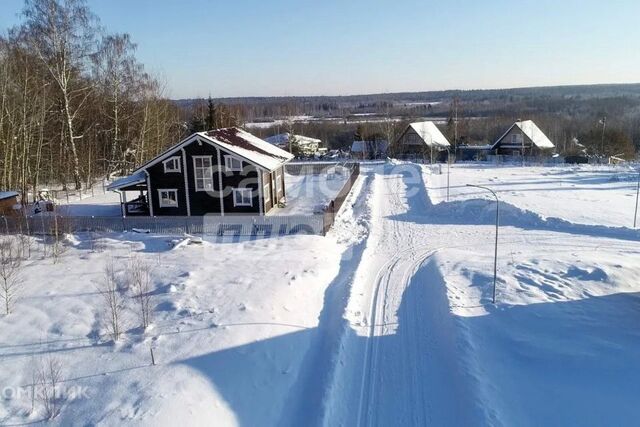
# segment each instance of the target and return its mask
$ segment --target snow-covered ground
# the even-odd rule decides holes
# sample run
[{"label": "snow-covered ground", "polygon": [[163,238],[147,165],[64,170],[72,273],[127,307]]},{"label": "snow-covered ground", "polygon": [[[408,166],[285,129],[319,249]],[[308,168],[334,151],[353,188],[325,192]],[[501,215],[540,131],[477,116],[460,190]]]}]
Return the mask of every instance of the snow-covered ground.
[{"label": "snow-covered ground", "polygon": [[122,215],[120,203],[120,198],[119,194],[111,191],[102,192],[102,190],[96,190],[95,195],[82,198],[71,199],[68,204],[63,200],[58,201],[57,211],[62,215],[69,216],[95,216],[118,217]]},{"label": "snow-covered ground", "polygon": [[[40,243],[24,269],[24,285],[14,313],[0,318],[0,385],[5,387],[0,406],[0,425],[39,421],[42,411],[29,415],[30,398],[10,395],[15,389],[28,390],[34,366],[53,357],[62,362],[64,385],[85,387],[90,398],[67,399],[55,424],[170,425],[178,420],[193,425],[634,425],[640,416],[637,399],[640,376],[640,329],[636,328],[640,304],[639,231],[630,229],[627,214],[607,215],[608,210],[626,210],[634,184],[621,169],[579,167],[531,168],[491,168],[475,165],[454,166],[451,171],[452,198],[446,203],[446,174],[434,175],[428,167],[401,163],[365,166],[329,236],[295,236],[236,241],[205,238],[205,243],[170,248],[171,237],[131,234],[73,237],[58,261],[40,258]],[[97,286],[109,257],[122,272],[132,255],[154,266],[153,324],[145,333],[138,329],[132,300],[127,301],[127,332],[122,342],[113,346],[105,332]],[[497,305],[492,304],[495,203],[464,184],[497,186],[502,203],[498,259]],[[150,366],[149,347],[153,346],[157,365]]]},{"label": "snow-covered ground", "polygon": [[349,170],[339,167],[340,173],[333,172],[314,175],[312,174],[294,175],[286,174],[285,179],[287,199],[287,206],[284,208],[275,209],[269,213],[275,215],[310,215],[316,213],[321,213],[330,201],[333,200],[349,178]]},{"label": "snow-covered ground", "polygon": [[[604,225],[618,227],[632,227],[638,177],[637,168],[626,166],[597,166],[589,165],[571,166],[537,167],[506,166],[501,167],[479,164],[453,164],[450,173],[450,198],[455,201],[479,198],[491,198],[490,194],[482,190],[466,187],[466,183],[487,186],[497,192],[500,199],[522,209],[529,210],[545,217],[555,217],[578,223]],[[437,203],[446,199],[446,176],[435,181],[430,189],[431,198]],[[442,174],[446,175],[447,165],[442,165]]]},{"label": "snow-covered ground", "polygon": [[[60,425],[114,425],[133,422],[144,425],[174,425],[177,419],[188,421],[192,425],[252,425],[279,425],[284,420],[295,418],[292,391],[301,380],[300,370],[317,339],[318,318],[327,292],[338,273],[342,253],[360,238],[349,207],[330,238],[315,236],[294,236],[252,240],[206,239],[203,243],[173,247],[178,237],[126,233],[103,236],[80,235],[71,237],[59,259],[42,258],[44,245],[36,242],[22,272],[23,284],[13,314],[0,317],[0,384],[4,394],[0,410],[0,425],[40,421],[44,412],[36,400],[36,411],[31,413],[30,385],[35,367],[55,358],[63,366],[61,393],[67,393],[61,413],[54,421]],[[123,321],[126,332],[121,342],[114,346],[106,331],[102,299],[98,289],[103,278],[103,268],[110,259],[114,259],[121,281],[129,262],[151,264],[153,280],[153,319],[151,327],[145,332],[140,330],[130,290],[123,292],[127,299]],[[151,366],[150,347],[154,348],[157,366]],[[347,230],[341,237],[340,226]]]}]

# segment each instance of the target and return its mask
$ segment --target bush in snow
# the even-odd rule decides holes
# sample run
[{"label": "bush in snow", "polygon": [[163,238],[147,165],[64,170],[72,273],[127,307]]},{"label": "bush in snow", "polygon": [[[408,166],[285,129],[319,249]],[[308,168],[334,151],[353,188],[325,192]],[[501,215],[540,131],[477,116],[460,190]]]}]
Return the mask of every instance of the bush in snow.
[{"label": "bush in snow", "polygon": [[118,341],[122,331],[121,327],[122,319],[122,313],[124,309],[124,300],[119,290],[116,274],[116,267],[112,258],[107,263],[104,270],[104,275],[101,282],[98,287],[98,291],[102,297],[105,323],[111,337],[114,341]]},{"label": "bush in snow", "polygon": [[42,405],[47,419],[52,419],[59,415],[61,406],[62,397],[59,392],[60,384],[62,380],[62,364],[59,359],[49,355],[47,359],[40,362],[36,368],[37,372],[36,376],[38,380],[37,385],[39,389],[36,394],[39,401]]},{"label": "bush in snow", "polygon": [[0,290],[4,305],[4,309],[6,316],[10,313],[21,283],[20,275],[22,263],[18,246],[13,238],[0,239]]},{"label": "bush in snow", "polygon": [[135,256],[129,263],[128,268],[127,275],[129,283],[129,288],[136,303],[142,329],[146,329],[149,325],[151,321],[151,311],[152,287],[153,283],[151,275],[151,266],[147,263]]},{"label": "bush in snow", "polygon": [[28,259],[31,257],[32,243],[33,243],[31,238],[28,234],[18,233],[17,238],[18,245],[20,252],[20,257],[24,259]]}]

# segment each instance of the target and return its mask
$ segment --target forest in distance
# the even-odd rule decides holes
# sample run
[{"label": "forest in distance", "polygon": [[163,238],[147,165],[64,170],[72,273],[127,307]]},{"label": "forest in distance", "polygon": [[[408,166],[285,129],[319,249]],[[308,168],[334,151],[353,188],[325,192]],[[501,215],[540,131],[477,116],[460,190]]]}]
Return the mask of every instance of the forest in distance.
[{"label": "forest in distance", "polygon": [[[41,187],[88,188],[101,179],[125,174],[195,131],[231,126],[247,126],[248,130],[262,138],[285,131],[319,138],[329,149],[348,149],[355,138],[394,140],[409,122],[436,118],[442,129],[455,144],[489,144],[517,119],[533,119],[556,144],[560,154],[576,151],[575,138],[593,155],[620,155],[632,160],[640,143],[640,84],[548,87],[495,90],[444,91],[340,96],[170,99],[163,80],[147,72],[136,56],[136,44],[129,34],[114,34],[105,29],[84,0],[26,0],[20,23],[0,36],[0,190],[13,190],[34,196]],[[424,86],[429,87],[429,75],[425,74]]]}]

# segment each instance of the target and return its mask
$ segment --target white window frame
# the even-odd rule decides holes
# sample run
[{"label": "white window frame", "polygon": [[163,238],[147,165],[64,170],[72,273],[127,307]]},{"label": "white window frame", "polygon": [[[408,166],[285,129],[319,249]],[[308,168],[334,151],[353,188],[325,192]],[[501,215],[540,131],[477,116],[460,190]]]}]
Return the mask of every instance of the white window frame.
[{"label": "white window frame", "polygon": [[[213,170],[213,165],[212,156],[192,156],[194,169],[193,173],[194,179],[194,187],[196,192],[209,191],[214,191]],[[204,169],[206,172],[206,167],[202,166],[197,166],[196,163],[197,160],[208,160],[209,164],[208,171],[208,177],[203,172],[203,176],[199,178],[197,174],[198,169]],[[211,189],[206,188],[205,184],[208,179],[211,183]],[[202,181],[202,186],[199,185],[199,181]]]},{"label": "white window frame", "polygon": [[276,194],[277,194],[281,192],[283,188],[282,181],[282,176],[280,171],[276,172]]},{"label": "white window frame", "polygon": [[[181,164],[180,157],[178,156],[173,156],[163,161],[164,171],[164,173],[168,173],[181,172]],[[169,168],[167,167],[170,162],[173,162],[173,166],[177,165],[177,168]]]},{"label": "white window frame", "polygon": [[[237,157],[230,155],[224,155],[225,165],[225,170],[228,172],[236,172],[240,171],[240,173],[243,169],[242,164],[242,160],[237,158]],[[238,161],[238,166],[234,167],[233,163]]]},{"label": "white window frame", "polygon": [[[157,189],[158,194],[159,206],[159,207],[163,208],[168,207],[179,207],[178,190],[176,189]],[[167,203],[163,201],[165,200],[169,200],[171,199],[161,197],[163,192],[167,193],[174,193],[175,197],[175,203]]]},{"label": "white window frame", "polygon": [[271,196],[270,185],[268,181],[263,187],[263,193],[264,201],[265,203],[270,201],[271,200]]},{"label": "white window frame", "polygon": [[[234,207],[244,206],[248,206],[249,207],[253,206],[253,191],[251,188],[243,187],[241,188],[233,188],[232,190]],[[249,192],[249,202],[245,204],[242,200],[245,196],[241,196],[241,200],[239,201],[237,199],[237,195],[245,192]]]}]

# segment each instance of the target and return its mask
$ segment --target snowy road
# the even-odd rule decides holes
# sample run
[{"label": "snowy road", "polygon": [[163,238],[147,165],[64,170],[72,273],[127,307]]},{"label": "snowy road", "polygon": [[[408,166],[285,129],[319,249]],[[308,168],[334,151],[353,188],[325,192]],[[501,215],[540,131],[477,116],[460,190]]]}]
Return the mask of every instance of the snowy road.
[{"label": "snowy road", "polygon": [[463,424],[470,405],[465,405],[465,391],[457,389],[459,372],[454,355],[455,343],[448,332],[452,329],[444,283],[432,259],[438,250],[439,234],[434,226],[426,221],[429,205],[421,170],[415,165],[387,165],[376,173],[371,181],[371,211],[373,228],[354,281],[352,295],[348,308],[353,331],[344,337],[333,390],[330,397],[324,425],[425,425],[437,420],[448,425]]}]

